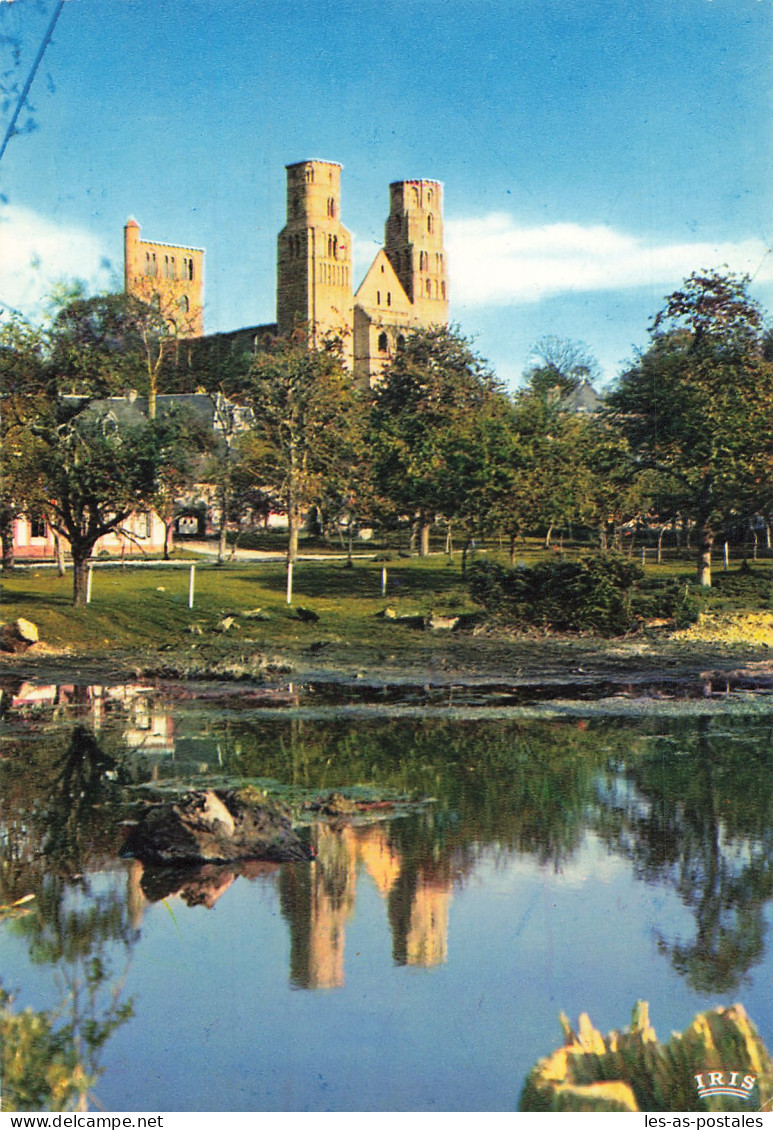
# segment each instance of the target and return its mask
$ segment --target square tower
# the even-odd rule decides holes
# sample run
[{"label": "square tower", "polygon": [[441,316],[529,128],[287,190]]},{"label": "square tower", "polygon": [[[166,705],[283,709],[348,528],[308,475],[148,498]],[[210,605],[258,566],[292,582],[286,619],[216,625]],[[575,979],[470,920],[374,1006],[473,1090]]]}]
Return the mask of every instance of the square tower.
[{"label": "square tower", "polygon": [[312,345],[318,345],[322,335],[329,332],[340,335],[343,341],[345,356],[350,359],[353,316],[351,235],[340,221],[340,164],[319,160],[307,160],[287,166],[287,223],[278,236],[277,278],[277,322],[280,335],[287,335],[300,325],[308,326]]},{"label": "square tower", "polygon": [[158,307],[180,337],[197,337],[203,335],[203,283],[204,253],[202,249],[144,240],[140,238],[140,225],[131,217],[124,228],[124,266],[125,292]]},{"label": "square tower", "polygon": [[394,182],[390,186],[390,212],[385,227],[385,251],[406,293],[411,300],[416,319],[421,325],[446,324],[448,317],[448,290],[443,231],[443,187],[439,182],[431,180],[409,180]]}]

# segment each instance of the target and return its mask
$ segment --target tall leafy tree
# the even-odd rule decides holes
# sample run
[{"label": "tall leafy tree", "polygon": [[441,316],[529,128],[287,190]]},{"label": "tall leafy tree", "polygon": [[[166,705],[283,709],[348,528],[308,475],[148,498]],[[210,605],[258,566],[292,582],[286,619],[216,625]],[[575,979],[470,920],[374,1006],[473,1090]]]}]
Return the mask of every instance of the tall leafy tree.
[{"label": "tall leafy tree", "polygon": [[340,474],[350,460],[350,445],[354,418],[357,410],[357,395],[351,376],[343,367],[340,343],[336,338],[325,339],[321,348],[310,348],[305,333],[298,331],[289,338],[275,339],[265,351],[256,355],[247,379],[239,382],[238,394],[243,404],[251,408],[256,442],[253,446],[255,481],[279,500],[288,520],[288,561],[294,561],[298,551],[298,534],[305,509],[322,502],[326,481]]},{"label": "tall leafy tree", "polygon": [[400,513],[415,519],[422,533],[421,553],[427,553],[429,524],[438,516],[464,522],[470,531],[490,521],[497,474],[504,466],[511,404],[488,365],[474,353],[470,342],[453,329],[438,326],[413,332],[385,370],[374,392],[371,420],[371,442],[374,464],[374,477],[379,491]]},{"label": "tall leafy tree", "polygon": [[49,326],[36,330],[9,324],[0,335],[0,372],[3,418],[3,490],[9,482],[12,510],[45,515],[52,529],[69,542],[73,563],[73,604],[85,604],[87,566],[97,540],[119,528],[134,510],[148,508],[159,491],[161,469],[180,460],[179,428],[173,420],[155,421],[125,401],[111,401],[109,395],[136,386],[135,376],[143,374],[146,358],[137,319],[147,308],[121,294],[86,300],[78,298],[57,312]]},{"label": "tall leafy tree", "polygon": [[609,402],[612,415],[630,444],[634,469],[655,471],[666,480],[672,502],[695,522],[699,531],[697,574],[700,585],[711,585],[711,554],[716,526],[731,515],[753,514],[759,505],[760,495],[773,470],[770,436],[773,423],[773,366],[764,356],[763,312],[748,293],[748,277],[709,271],[693,274],[668,299],[651,327],[651,345],[622,377]]}]

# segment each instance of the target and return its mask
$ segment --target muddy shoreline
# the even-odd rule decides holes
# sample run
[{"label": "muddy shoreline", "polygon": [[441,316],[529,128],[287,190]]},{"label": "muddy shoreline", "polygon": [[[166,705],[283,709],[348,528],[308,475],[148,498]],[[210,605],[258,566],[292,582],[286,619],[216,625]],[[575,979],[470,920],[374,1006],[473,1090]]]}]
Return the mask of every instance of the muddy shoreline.
[{"label": "muddy shoreline", "polygon": [[17,678],[34,682],[113,683],[132,681],[249,683],[278,688],[291,681],[330,684],[449,686],[494,684],[521,687],[571,683],[580,686],[605,681],[635,685],[656,682],[667,684],[726,678],[773,686],[773,651],[764,645],[704,640],[682,641],[636,637],[612,640],[570,637],[515,638],[454,636],[431,648],[420,643],[398,655],[385,655],[383,648],[330,644],[320,648],[252,649],[245,644],[193,651],[184,647],[160,651],[87,653],[58,652],[41,645],[21,655],[5,654],[0,660],[0,678]]}]

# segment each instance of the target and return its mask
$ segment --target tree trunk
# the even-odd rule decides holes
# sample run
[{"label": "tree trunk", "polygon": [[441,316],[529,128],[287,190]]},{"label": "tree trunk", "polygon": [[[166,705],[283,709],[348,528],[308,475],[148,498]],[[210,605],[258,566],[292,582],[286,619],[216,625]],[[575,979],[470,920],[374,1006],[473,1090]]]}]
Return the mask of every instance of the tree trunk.
[{"label": "tree trunk", "polygon": [[515,561],[515,557],[516,541],[517,535],[513,533],[510,535],[509,542],[509,564],[511,568],[514,567]]},{"label": "tree trunk", "polygon": [[0,513],[0,540],[2,547],[2,570],[4,573],[13,571],[15,565],[14,542],[14,518],[11,509],[3,509]]},{"label": "tree trunk", "polygon": [[422,519],[420,526],[420,545],[419,554],[422,558],[429,554],[429,546],[430,524]]},{"label": "tree trunk", "polygon": [[697,562],[697,576],[698,584],[704,587],[711,587],[711,558],[714,536],[713,531],[707,521],[703,521],[700,525],[698,557]]},{"label": "tree trunk", "polygon": [[553,522],[548,527],[545,537],[544,544],[544,549],[549,549],[551,544],[551,540],[553,528]]},{"label": "tree trunk", "polygon": [[90,550],[77,549],[73,544],[71,548],[73,569],[73,607],[86,607],[88,568],[90,554]]},{"label": "tree trunk", "polygon": [[661,526],[658,534],[657,549],[657,564],[661,565],[662,561],[662,545],[665,532],[665,527]]},{"label": "tree trunk", "polygon": [[300,520],[300,515],[298,507],[291,503],[288,507],[288,547],[287,558],[289,564],[297,560]]},{"label": "tree trunk", "polygon": [[449,522],[447,526],[447,532],[445,550],[447,556],[451,557],[453,553],[452,524]]},{"label": "tree trunk", "polygon": [[468,551],[474,544],[474,540],[471,538],[467,538],[464,543],[461,560],[461,573],[462,577],[466,577]]},{"label": "tree trunk", "polygon": [[227,488],[222,488],[220,492],[220,519],[217,562],[220,566],[225,563],[227,551],[228,503]]},{"label": "tree trunk", "polygon": [[163,556],[163,560],[169,560],[170,556],[170,552],[173,547],[173,530],[174,520],[173,518],[164,523],[165,529]]},{"label": "tree trunk", "polygon": [[64,576],[66,572],[64,542],[61,535],[54,533],[55,552],[56,556],[57,570],[59,577]]}]

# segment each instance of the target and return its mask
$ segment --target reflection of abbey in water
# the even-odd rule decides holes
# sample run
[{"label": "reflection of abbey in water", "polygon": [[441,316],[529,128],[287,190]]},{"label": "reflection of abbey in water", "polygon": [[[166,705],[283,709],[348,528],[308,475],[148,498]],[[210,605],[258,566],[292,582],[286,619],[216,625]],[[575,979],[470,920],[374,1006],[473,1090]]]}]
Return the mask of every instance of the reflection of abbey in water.
[{"label": "reflection of abbey in water", "polygon": [[418,867],[408,866],[390,838],[388,826],[382,823],[358,827],[318,825],[314,837],[318,852],[316,864],[310,868],[284,867],[280,877],[281,906],[291,930],[291,981],[297,988],[335,988],[344,985],[345,925],[354,908],[359,864],[363,865],[387,904],[392,936],[393,956],[397,964],[427,967],[445,962],[447,953],[448,907],[451,895],[451,881],[440,882]]},{"label": "reflection of abbey in water", "polygon": [[448,911],[452,885],[450,868],[444,870],[448,877],[443,879],[434,869],[406,860],[391,841],[388,824],[381,822],[362,826],[318,824],[311,829],[318,856],[312,865],[254,863],[239,867],[211,866],[202,868],[182,878],[164,870],[146,869],[136,860],[131,865],[128,877],[128,898],[133,926],[139,929],[148,903],[179,895],[189,906],[213,907],[238,877],[278,884],[281,910],[290,928],[290,984],[299,989],[326,989],[340,987],[345,983],[346,924],[354,911],[359,870],[363,866],[385,902],[392,935],[392,952],[396,964],[429,967],[445,962],[447,953]]}]

